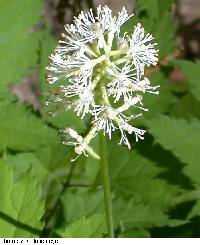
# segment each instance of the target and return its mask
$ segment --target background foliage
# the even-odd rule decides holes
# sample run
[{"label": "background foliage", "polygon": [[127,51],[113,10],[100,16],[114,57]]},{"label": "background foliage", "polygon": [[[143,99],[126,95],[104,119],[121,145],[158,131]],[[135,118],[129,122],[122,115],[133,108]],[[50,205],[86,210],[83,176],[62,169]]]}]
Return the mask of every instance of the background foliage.
[{"label": "background foliage", "polygon": [[[0,0],[0,51],[1,55],[0,66],[0,155],[0,237],[107,237],[104,212],[102,183],[99,171],[99,163],[93,159],[82,157],[75,163],[69,162],[74,154],[72,149],[61,144],[59,129],[71,125],[77,127],[83,135],[87,128],[87,122],[83,122],[73,113],[64,113],[52,118],[47,116],[43,98],[46,94],[45,67],[48,61],[48,56],[56,45],[55,37],[51,33],[50,25],[42,15],[44,8],[43,0],[18,0],[6,1]],[[118,135],[116,134],[112,141],[108,141],[108,150],[109,168],[113,198],[115,233],[116,237],[199,237],[198,228],[200,224],[200,154],[199,150],[200,128],[200,62],[180,59],[176,59],[176,29],[172,11],[173,0],[138,0],[136,20],[142,22],[146,30],[154,34],[160,51],[160,62],[156,69],[151,68],[146,72],[154,85],[161,85],[159,96],[147,95],[145,99],[145,103],[149,109],[141,120],[136,121],[136,124],[146,128],[148,132],[144,141],[135,144],[134,137],[129,139],[134,147],[131,151],[122,146],[117,145]],[[34,81],[39,81],[40,95],[40,107],[35,106],[35,94],[26,96],[20,104],[16,92],[25,81],[30,84]],[[184,76],[183,81],[172,81],[170,74],[176,67]],[[134,25],[133,18],[123,27],[127,31],[131,31]],[[98,138],[94,143],[98,150]],[[92,6],[92,1],[88,1],[88,5]]]}]

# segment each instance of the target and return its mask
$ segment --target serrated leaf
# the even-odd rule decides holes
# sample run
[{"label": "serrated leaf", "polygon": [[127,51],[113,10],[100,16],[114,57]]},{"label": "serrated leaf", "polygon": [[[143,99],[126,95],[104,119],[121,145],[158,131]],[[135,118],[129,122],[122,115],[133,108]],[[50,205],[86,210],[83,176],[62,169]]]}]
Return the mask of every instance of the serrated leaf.
[{"label": "serrated leaf", "polygon": [[65,229],[58,231],[58,233],[59,235],[65,238],[99,238],[103,237],[103,233],[105,232],[105,228],[104,215],[102,214],[97,214],[90,217],[89,218],[83,217],[77,220],[69,226],[68,225]]},{"label": "serrated leaf", "polygon": [[[189,122],[183,119],[177,119],[168,117],[168,116],[161,115],[156,117],[148,122],[149,130],[151,134],[155,137],[156,141],[162,145],[166,149],[172,151],[174,155],[180,159],[184,163],[189,165],[184,169],[188,171],[186,171],[194,182],[199,181],[198,174],[200,157],[199,150],[200,127],[200,123],[197,119],[193,119]],[[193,172],[189,173],[188,168]]]},{"label": "serrated leaf", "polygon": [[[151,134],[155,137],[156,141],[162,145],[166,149],[172,151],[173,154],[180,159],[180,161],[186,164],[183,169],[183,173],[190,178],[191,182],[199,189],[200,181],[199,177],[200,167],[199,163],[200,161],[199,147],[200,129],[200,122],[196,119],[191,119],[190,122],[183,119],[177,119],[168,117],[168,116],[161,115],[149,121],[148,125]],[[197,202],[188,215],[188,218],[192,218],[196,215],[200,215],[199,210],[199,202]],[[198,197],[194,197],[193,200],[198,199],[199,195]],[[187,199],[183,200],[187,202]]]},{"label": "serrated leaf", "polygon": [[68,177],[70,171],[70,167],[68,163],[69,161],[68,157],[69,153],[63,145],[49,145],[42,148],[35,153],[26,152],[24,153],[20,153],[13,155],[8,154],[7,157],[9,161],[12,165],[14,170],[14,177],[15,181],[16,181],[23,177],[26,172],[29,168],[32,168],[32,171],[36,179],[41,185],[42,192],[42,196],[46,201],[46,208],[51,210],[62,190],[63,186],[63,182],[65,182]]},{"label": "serrated leaf", "polygon": [[[38,237],[42,226],[41,219],[44,212],[44,204],[41,200],[41,193],[40,187],[36,181],[32,176],[31,171],[28,171],[19,181],[15,182],[14,179],[14,174],[10,164],[2,159],[0,161],[0,200],[1,204],[0,206],[0,210],[4,215],[0,214],[0,237]],[[5,218],[5,217],[6,214],[11,219]],[[26,226],[30,226],[29,230]],[[13,223],[9,220],[13,220]]]},{"label": "serrated leaf", "polygon": [[171,226],[171,227],[180,225],[185,223],[188,221],[174,219],[170,218],[168,214],[166,213],[164,209],[161,209],[152,203],[144,203],[134,200],[134,194],[132,198],[128,201],[128,200],[119,199],[114,201],[113,203],[114,217],[115,222],[123,227],[123,230],[126,230],[129,226],[133,229],[143,229],[155,227],[167,226]]},{"label": "serrated leaf", "polygon": [[124,178],[128,178],[131,176],[145,176],[151,178],[153,178],[164,170],[156,166],[153,162],[138,154],[139,153],[135,150],[131,151],[123,147],[111,145],[110,146],[108,159],[109,163],[110,175],[111,183],[118,182],[119,179]]},{"label": "serrated leaf", "polygon": [[0,122],[1,120],[0,135],[1,140],[0,145],[0,150],[8,148],[17,151],[32,151],[37,149],[40,147],[50,143],[54,143],[59,142],[58,134],[57,131],[49,127],[43,123],[41,119],[35,115],[29,110],[19,105],[15,104],[10,105],[6,103],[1,103],[0,106]]},{"label": "serrated leaf", "polygon": [[96,214],[103,211],[102,209],[103,205],[103,193],[102,191],[98,191],[94,192],[95,191],[89,191],[88,188],[78,188],[75,190],[69,191],[69,190],[64,193],[61,198],[63,209],[63,213],[66,225],[67,224],[74,222],[74,221],[84,217],[88,217],[91,215]]},{"label": "serrated leaf", "polygon": [[184,75],[186,76],[187,81],[188,81],[190,86],[190,90],[191,92],[198,101],[200,101],[200,78],[199,80],[200,74],[200,62],[198,61],[195,62],[182,60],[179,60],[172,62],[179,67]]},{"label": "serrated leaf", "polygon": [[173,52],[175,49],[175,43],[174,39],[175,31],[175,26],[173,22],[172,14],[169,10],[173,1],[151,0],[146,1],[144,0],[138,0],[137,2],[140,14],[140,16],[141,20],[145,27],[145,30],[154,34],[155,35],[155,39],[158,44],[159,54],[160,58],[162,58],[168,54]]},{"label": "serrated leaf", "polygon": [[0,40],[0,51],[2,58],[0,64],[1,75],[1,79],[0,86],[4,85],[8,83],[15,82],[21,78],[21,77],[26,76],[29,68],[35,66],[37,62],[37,51],[39,44],[40,32],[34,32],[30,29],[40,20],[42,12],[42,0],[28,0],[30,1],[23,0],[17,1],[19,0],[6,1],[0,0],[0,31],[1,35]]}]

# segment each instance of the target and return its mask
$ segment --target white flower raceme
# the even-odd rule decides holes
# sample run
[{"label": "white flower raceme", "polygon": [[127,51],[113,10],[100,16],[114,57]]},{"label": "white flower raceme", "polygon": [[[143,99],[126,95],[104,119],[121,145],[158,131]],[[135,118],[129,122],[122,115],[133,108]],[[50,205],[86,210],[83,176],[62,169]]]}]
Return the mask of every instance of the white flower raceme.
[{"label": "white flower raceme", "polygon": [[122,33],[121,27],[130,17],[125,8],[115,16],[112,15],[112,10],[106,6],[102,7],[100,5],[97,9],[97,14],[95,17],[91,9],[88,13],[81,12],[79,16],[74,18],[74,24],[64,26],[67,33],[63,34],[63,39],[55,49],[55,53],[50,56],[51,63],[48,68],[49,73],[48,78],[49,84],[56,87],[56,92],[50,102],[61,103],[66,104],[66,109],[70,107],[83,119],[87,114],[91,115],[91,128],[88,134],[84,137],[79,135],[74,129],[70,128],[63,131],[67,135],[74,141],[67,141],[64,143],[73,145],[78,156],[82,154],[89,154],[97,158],[96,154],[89,146],[91,140],[101,131],[111,139],[113,131],[119,131],[121,135],[120,143],[127,145],[129,149],[131,147],[126,134],[135,134],[136,140],[142,139],[145,131],[132,126],[131,121],[136,117],[141,116],[141,113],[135,115],[127,116],[127,113],[131,107],[144,110],[142,102],[143,95],[147,92],[150,93],[158,94],[157,88],[160,86],[151,86],[148,78],[144,77],[145,68],[151,65],[156,65],[158,60],[158,53],[155,47],[156,43],[152,43],[154,37],[149,34],[145,34],[144,28],[139,23],[134,27],[132,34]]}]

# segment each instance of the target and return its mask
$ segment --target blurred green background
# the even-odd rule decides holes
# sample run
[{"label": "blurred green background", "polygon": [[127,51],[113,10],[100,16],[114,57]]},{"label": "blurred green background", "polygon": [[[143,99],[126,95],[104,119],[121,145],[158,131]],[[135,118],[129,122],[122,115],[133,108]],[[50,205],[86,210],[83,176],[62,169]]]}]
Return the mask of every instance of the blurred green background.
[{"label": "blurred green background", "polygon": [[[135,12],[135,17],[130,19],[124,27],[124,31],[131,32],[135,23],[140,22],[144,25],[146,31],[154,34],[159,50],[159,64],[145,71],[153,85],[160,85],[160,96],[145,95],[144,102],[149,111],[134,124],[147,129],[145,140],[136,144],[134,137],[129,139],[134,149],[130,150],[117,144],[119,136],[115,134],[112,141],[108,141],[108,155],[113,201],[115,232],[115,237],[200,237],[200,93],[200,24],[200,2],[196,0],[120,0],[100,1],[84,0],[12,0],[6,1],[0,0],[0,157],[0,237],[107,237],[106,230],[101,177],[99,173],[99,162],[90,158],[80,157],[77,162],[71,164],[70,159],[75,155],[72,148],[62,145],[59,129],[72,126],[84,135],[87,130],[88,121],[81,121],[73,112],[65,112],[51,118],[44,103],[48,90],[45,67],[48,63],[48,57],[53,50],[63,30],[63,24],[72,22],[73,16],[86,9],[106,4],[116,12],[124,5],[130,13]],[[98,150],[98,138],[93,143]]]}]

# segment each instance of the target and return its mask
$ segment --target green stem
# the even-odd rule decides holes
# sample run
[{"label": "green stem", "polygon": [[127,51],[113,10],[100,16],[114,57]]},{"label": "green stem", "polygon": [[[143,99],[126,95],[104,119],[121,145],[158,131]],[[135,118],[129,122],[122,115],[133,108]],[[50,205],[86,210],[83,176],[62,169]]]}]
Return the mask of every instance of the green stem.
[{"label": "green stem", "polygon": [[114,228],[112,210],[112,203],[110,187],[109,174],[108,170],[108,166],[106,150],[106,140],[104,135],[102,134],[100,134],[100,155],[101,159],[100,160],[102,176],[103,181],[104,193],[104,198],[106,215],[107,227],[108,233],[110,238],[114,238]]}]

